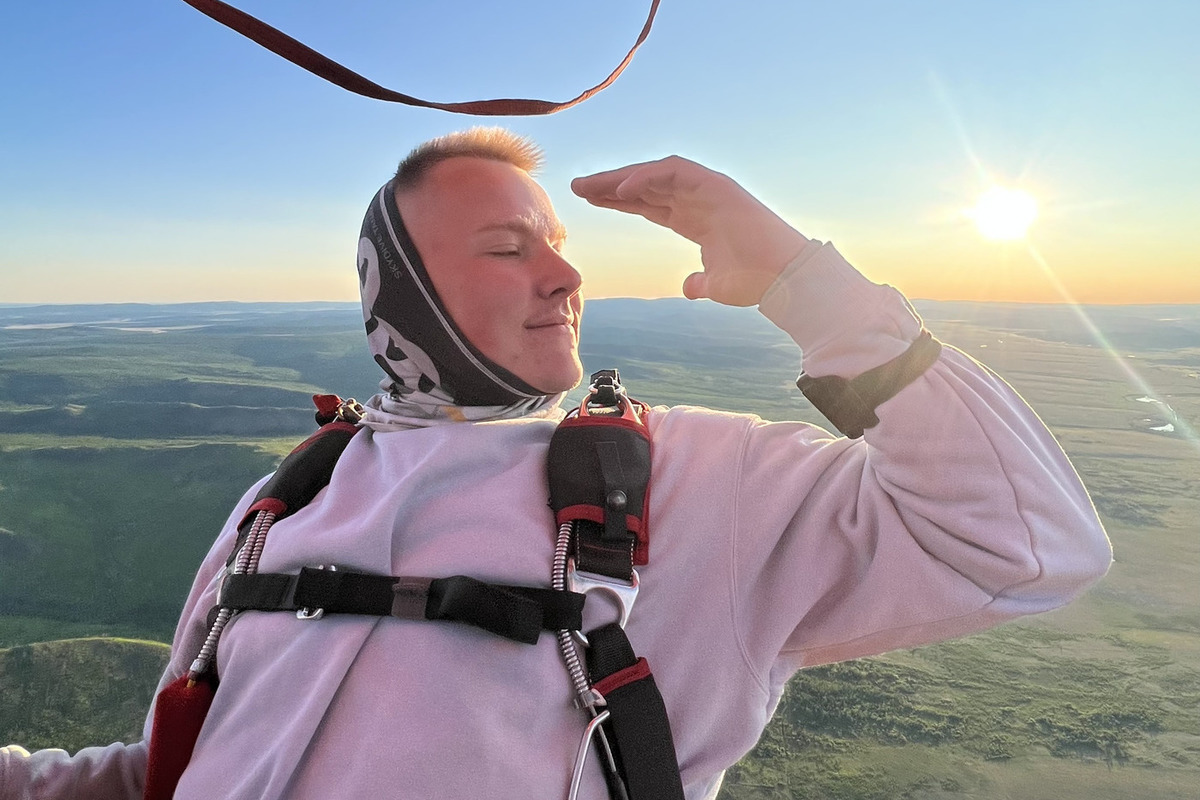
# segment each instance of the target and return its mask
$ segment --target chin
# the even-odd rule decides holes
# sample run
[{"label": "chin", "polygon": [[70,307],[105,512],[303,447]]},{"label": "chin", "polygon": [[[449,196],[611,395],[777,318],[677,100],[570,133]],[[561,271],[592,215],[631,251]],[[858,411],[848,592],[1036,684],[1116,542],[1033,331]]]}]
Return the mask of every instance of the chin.
[{"label": "chin", "polygon": [[579,385],[583,378],[582,365],[577,362],[571,367],[553,374],[548,373],[541,375],[537,381],[526,381],[531,385],[548,395],[569,391]]}]

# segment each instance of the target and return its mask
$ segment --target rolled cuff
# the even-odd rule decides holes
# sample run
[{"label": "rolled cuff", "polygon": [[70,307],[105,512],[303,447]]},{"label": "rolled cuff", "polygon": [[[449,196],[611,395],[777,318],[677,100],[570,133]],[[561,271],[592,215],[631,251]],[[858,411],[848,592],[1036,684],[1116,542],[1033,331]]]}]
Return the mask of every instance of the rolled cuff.
[{"label": "rolled cuff", "polygon": [[920,318],[902,294],[892,287],[871,282],[846,261],[832,244],[810,241],[767,290],[759,304],[760,312],[791,337],[802,350],[804,371],[812,376],[838,375],[851,378],[900,356],[918,336],[922,327]]}]

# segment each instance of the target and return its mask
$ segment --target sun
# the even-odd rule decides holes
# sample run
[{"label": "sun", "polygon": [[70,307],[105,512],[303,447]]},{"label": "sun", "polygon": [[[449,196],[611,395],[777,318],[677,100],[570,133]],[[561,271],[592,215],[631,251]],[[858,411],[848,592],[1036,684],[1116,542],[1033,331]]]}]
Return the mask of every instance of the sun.
[{"label": "sun", "polygon": [[1022,190],[993,186],[980,195],[974,207],[964,213],[973,220],[980,233],[986,238],[998,241],[1010,241],[1024,239],[1031,224],[1035,221],[1038,211],[1037,202],[1030,194]]}]

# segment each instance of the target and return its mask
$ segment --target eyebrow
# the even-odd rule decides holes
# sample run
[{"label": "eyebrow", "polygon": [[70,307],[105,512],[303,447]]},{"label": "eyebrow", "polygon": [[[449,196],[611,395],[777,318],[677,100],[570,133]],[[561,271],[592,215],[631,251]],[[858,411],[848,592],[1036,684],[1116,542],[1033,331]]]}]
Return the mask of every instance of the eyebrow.
[{"label": "eyebrow", "polygon": [[509,231],[528,236],[538,236],[545,232],[549,240],[555,242],[564,242],[567,238],[566,226],[556,219],[553,223],[541,224],[542,220],[535,220],[527,218],[519,218],[514,220],[486,225],[478,229],[476,233],[481,234],[499,230],[504,231]]}]

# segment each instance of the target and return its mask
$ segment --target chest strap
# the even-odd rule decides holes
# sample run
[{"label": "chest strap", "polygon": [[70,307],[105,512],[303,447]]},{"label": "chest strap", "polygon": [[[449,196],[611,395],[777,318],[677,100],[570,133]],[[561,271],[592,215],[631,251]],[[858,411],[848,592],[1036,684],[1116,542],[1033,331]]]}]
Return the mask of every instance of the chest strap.
[{"label": "chest strap", "polygon": [[395,617],[408,620],[448,621],[468,624],[521,643],[536,644],[541,630],[580,630],[585,595],[535,587],[490,584],[464,575],[441,578],[383,576],[331,569],[305,567],[297,574],[263,573],[227,575],[222,587],[218,605],[237,611],[295,611],[299,619],[317,619],[326,614],[353,614]]}]

